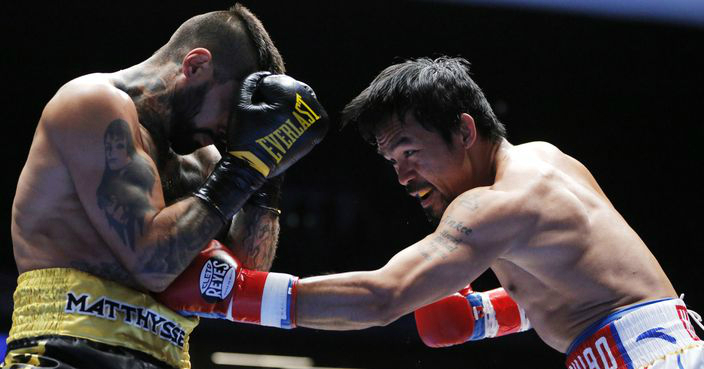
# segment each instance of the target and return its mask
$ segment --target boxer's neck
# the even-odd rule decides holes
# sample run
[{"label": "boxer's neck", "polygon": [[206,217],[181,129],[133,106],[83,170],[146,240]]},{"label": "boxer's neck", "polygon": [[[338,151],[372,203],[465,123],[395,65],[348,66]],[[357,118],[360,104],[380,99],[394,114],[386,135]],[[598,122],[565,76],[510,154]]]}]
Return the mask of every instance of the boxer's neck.
[{"label": "boxer's neck", "polygon": [[169,151],[168,138],[176,120],[173,107],[173,99],[178,77],[180,73],[180,66],[174,63],[170,63],[166,65],[160,64],[148,60],[142,63],[114,73],[112,79],[115,86],[129,95],[135,105],[140,123],[149,133],[149,139],[156,149],[155,158],[159,162]]},{"label": "boxer's neck", "polygon": [[468,151],[469,160],[472,164],[472,184],[471,188],[482,186],[491,186],[495,182],[497,174],[501,167],[505,159],[505,152],[511,145],[507,140],[502,138],[499,142],[481,138]]}]

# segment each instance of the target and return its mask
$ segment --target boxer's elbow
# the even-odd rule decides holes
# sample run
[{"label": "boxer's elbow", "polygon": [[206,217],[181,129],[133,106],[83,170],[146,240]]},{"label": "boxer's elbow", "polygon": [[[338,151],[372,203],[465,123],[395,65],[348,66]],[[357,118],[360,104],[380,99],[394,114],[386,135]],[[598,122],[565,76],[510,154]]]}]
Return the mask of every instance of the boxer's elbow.
[{"label": "boxer's elbow", "polygon": [[372,291],[372,295],[373,297],[367,306],[367,314],[370,325],[375,326],[386,326],[403,316],[405,312],[400,292],[396,286],[376,286]]}]

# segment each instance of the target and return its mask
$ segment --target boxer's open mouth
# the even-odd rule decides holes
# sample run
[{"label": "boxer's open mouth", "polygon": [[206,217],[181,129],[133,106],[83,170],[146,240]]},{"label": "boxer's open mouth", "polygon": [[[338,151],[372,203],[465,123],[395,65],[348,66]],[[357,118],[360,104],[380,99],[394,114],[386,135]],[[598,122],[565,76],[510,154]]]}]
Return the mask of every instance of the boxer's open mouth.
[{"label": "boxer's open mouth", "polygon": [[431,193],[431,189],[427,188],[429,189],[425,189],[418,192],[418,197],[421,201],[426,199],[429,195]]}]

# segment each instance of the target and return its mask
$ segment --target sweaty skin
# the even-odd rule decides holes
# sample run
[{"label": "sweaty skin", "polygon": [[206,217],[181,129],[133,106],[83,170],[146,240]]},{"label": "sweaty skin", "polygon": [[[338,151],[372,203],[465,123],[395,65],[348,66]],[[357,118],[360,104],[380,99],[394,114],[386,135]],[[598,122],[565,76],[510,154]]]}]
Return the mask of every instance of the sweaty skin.
[{"label": "sweaty skin", "polygon": [[[189,194],[200,185],[220,158],[208,135],[197,134],[190,138],[194,147],[202,147],[189,155],[180,156],[169,150],[164,150],[145,127],[152,116],[159,116],[159,105],[148,100],[161,86],[157,82],[139,93],[125,85],[124,80],[135,81],[134,74],[130,69],[111,74],[93,74],[81,77],[64,85],[46,106],[38,124],[28,158],[19,179],[12,212],[12,236],[16,263],[20,273],[36,269],[59,267],[75,268],[144,291],[161,291],[185,269],[194,257],[222,228],[222,221],[204,203]],[[271,267],[278,234],[278,220],[271,212],[248,207],[239,213],[228,232],[234,253],[251,269],[267,270]],[[204,98],[200,113],[194,117],[225,127],[234,88],[231,82],[219,88],[213,88]]]},{"label": "sweaty skin", "polygon": [[355,272],[301,279],[298,290],[297,325],[320,329],[357,329],[387,324],[416,309],[458,291],[488,269],[492,270],[512,298],[525,309],[534,329],[547,344],[562,352],[588,325],[613,311],[635,303],[666,297],[676,297],[675,291],[662,269],[644,243],[613,206],[588,170],[579,162],[548,143],[541,142],[513,145],[503,138],[496,144],[477,136],[473,118],[463,113],[461,131],[452,135],[452,144],[448,145],[437,133],[426,130],[409,114],[402,125],[396,117],[380,129],[376,136],[380,153],[393,164],[401,184],[407,187],[411,195],[418,196],[427,213],[439,217],[439,225],[433,233],[398,253],[382,269],[366,272]]}]

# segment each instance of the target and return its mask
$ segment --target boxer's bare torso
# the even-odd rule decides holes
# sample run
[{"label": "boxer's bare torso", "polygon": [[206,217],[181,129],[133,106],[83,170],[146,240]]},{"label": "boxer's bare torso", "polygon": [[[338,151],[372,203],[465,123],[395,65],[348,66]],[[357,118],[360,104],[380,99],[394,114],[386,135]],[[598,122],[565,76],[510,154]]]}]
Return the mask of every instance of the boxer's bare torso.
[{"label": "boxer's bare torso", "polygon": [[662,269],[644,243],[615,209],[586,168],[548,143],[531,143],[513,146],[504,141],[498,151],[496,182],[490,188],[472,190],[460,197],[473,202],[472,197],[481,198],[481,191],[503,191],[520,193],[520,201],[514,204],[518,211],[531,212],[531,224],[519,231],[506,252],[490,265],[501,284],[526,312],[534,328],[544,341],[554,348],[564,352],[575,337],[591,323],[613,311],[631,304],[664,297],[675,297],[675,291]]},{"label": "boxer's bare torso", "polygon": [[[123,99],[125,104],[131,103],[128,96],[114,86],[108,76],[95,74],[82,77],[63,86],[46,107],[38,124],[28,157],[18,182],[12,213],[12,231],[15,259],[20,273],[30,270],[55,267],[72,267],[135,287],[133,279],[96,230],[79,197],[71,174],[62,158],[60,146],[76,145],[77,142],[56,140],[51,130],[56,129],[50,120],[57,115],[58,110],[69,109],[72,101],[81,89],[101,88],[111,90],[115,99]],[[211,146],[201,149],[190,155],[178,156],[172,152],[163,158],[159,158],[148,131],[140,126],[135,144],[149,164],[156,169],[159,161],[158,171],[154,173],[154,181],[162,186],[165,198],[175,198],[188,192],[182,192],[184,188],[192,189],[202,181],[212,168],[212,164],[218,160],[219,154]],[[85,161],[96,160],[86,156]]]},{"label": "boxer's bare torso", "polygon": [[[298,325],[324,329],[354,329],[387,324],[401,316],[458,291],[487,270],[492,269],[505,289],[526,312],[535,330],[548,345],[562,352],[589,325],[613,311],[638,302],[676,296],[672,285],[644,243],[615,209],[584,166],[549,143],[537,142],[514,146],[504,139],[494,143],[476,136],[476,131],[464,130],[453,134],[449,144],[437,132],[427,131],[408,113],[404,124],[395,119],[375,133],[379,151],[395,168],[400,182],[428,213],[439,220],[437,229],[422,240],[400,251],[380,269],[369,272],[356,272],[302,279],[298,286]],[[475,127],[469,116],[462,118],[467,127]]]},{"label": "boxer's bare torso", "polygon": [[[102,215],[91,217],[85,206],[95,206],[97,185],[81,187],[90,192],[80,198],[76,183],[86,179],[81,177],[105,177],[109,167],[119,164],[125,157],[124,142],[106,143],[105,154],[87,148],[85,152],[86,172],[69,170],[67,160],[72,160],[75,169],[76,156],[66,159],[66,152],[75,152],[74,147],[86,141],[80,135],[91,134],[99,141],[104,140],[103,128],[92,131],[81,126],[91,121],[91,113],[96,115],[96,125],[105,126],[106,118],[87,110],[68,113],[87,91],[96,91],[99,101],[96,105],[122,105],[132,133],[132,144],[136,150],[128,161],[136,162],[136,157],[141,158],[140,165],[151,169],[143,171],[154,187],[142,191],[136,190],[137,200],[147,204],[147,215],[160,207],[167,206],[188,195],[202,183],[220,157],[213,145],[205,146],[188,155],[180,156],[171,151],[158,150],[149,132],[138,122],[136,106],[128,94],[116,86],[114,76],[107,74],[92,74],[73,80],[62,87],[47,105],[37,126],[30,152],[18,182],[12,213],[12,235],[15,259],[20,273],[30,270],[57,267],[75,268],[139,289],[145,289],[124,264],[131,262],[108,244],[96,227],[105,227],[106,218]],[[188,260],[175,260],[191,257],[177,251],[182,245],[165,243],[139,254],[141,267],[158,273],[172,273],[188,264]],[[103,207],[105,215],[110,212],[118,224],[129,217],[130,200],[118,200]],[[269,252],[265,260],[252,261],[246,254],[248,250],[233,250],[253,268],[269,268],[274,254]],[[272,251],[275,246],[275,237],[272,232],[262,232],[256,246]],[[274,218],[266,215],[266,219],[257,219],[270,231],[279,228]],[[73,128],[67,117],[82,121]],[[123,252],[130,253],[129,245],[121,245]],[[105,232],[109,233],[118,228],[114,226]],[[108,145],[113,150],[108,153]]]}]

